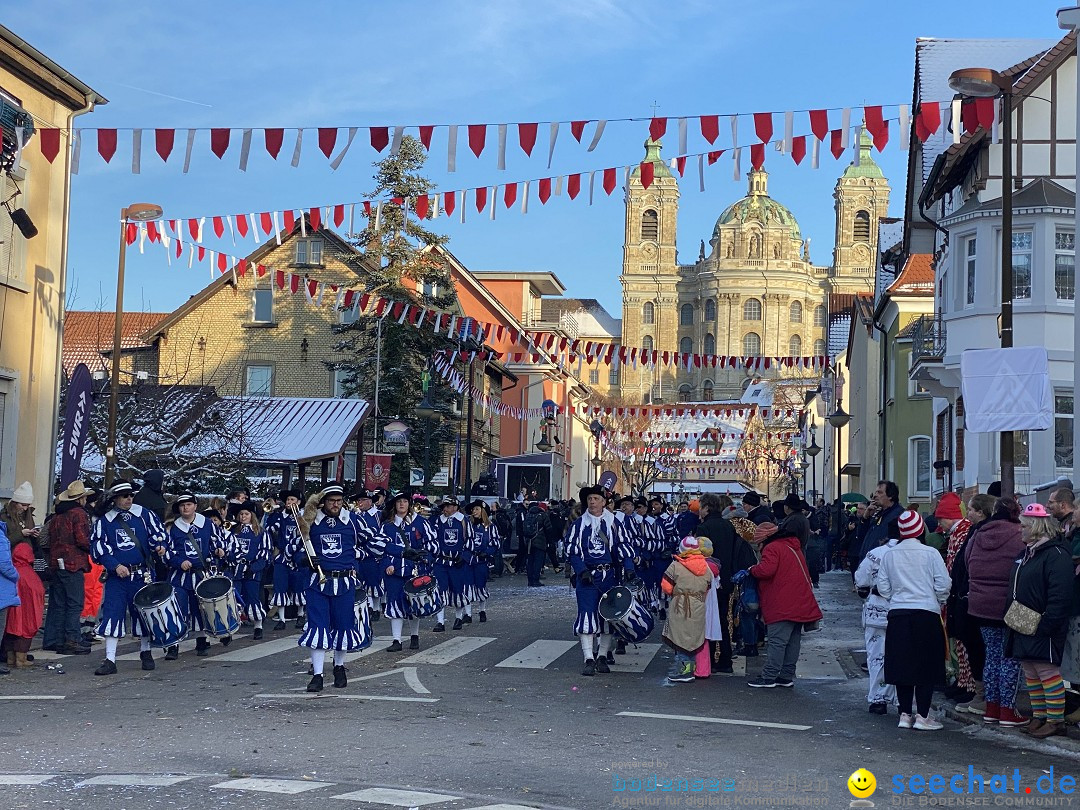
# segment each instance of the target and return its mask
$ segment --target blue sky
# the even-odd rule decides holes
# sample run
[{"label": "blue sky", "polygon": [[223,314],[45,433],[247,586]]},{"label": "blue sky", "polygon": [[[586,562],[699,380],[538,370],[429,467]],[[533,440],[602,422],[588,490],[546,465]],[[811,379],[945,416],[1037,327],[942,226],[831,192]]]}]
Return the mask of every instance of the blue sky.
[{"label": "blue sky", "polygon": [[[654,103],[669,117],[910,102],[915,37],[1056,37],[1055,2],[1027,0],[1021,15],[1016,0],[907,0],[903,3],[682,0],[667,3],[612,0],[448,0],[441,2],[142,3],[2,0],[4,24],[111,100],[81,122],[84,127],[298,127],[499,122],[649,117]],[[200,133],[190,174],[181,174],[183,134],[168,165],[154,154],[152,131],[144,134],[142,175],[130,174],[130,134],[121,133],[117,157],[106,166],[85,143],[82,172],[74,180],[69,268],[75,309],[113,308],[118,212],[129,201],[156,201],[170,218],[293,208],[361,199],[373,188],[371,163],[377,156],[362,133],[336,173],[318,150],[311,130],[299,169],[289,166],[290,134],[278,162],[268,159],[257,136],[248,172],[237,171],[239,133],[221,162],[209,152],[208,133]],[[558,199],[539,206],[534,189],[528,215],[500,208],[495,222],[471,212],[465,224],[441,217],[434,226],[451,236],[450,249],[472,270],[551,270],[575,297],[596,297],[618,317],[623,213],[621,192],[595,201]],[[457,173],[447,173],[445,130],[436,134],[427,171],[441,189],[456,189],[623,165],[640,160],[648,122],[610,124],[599,149],[588,154],[563,127],[551,170],[547,170],[544,126],[531,159],[510,147],[507,171],[496,171],[493,128],[481,159],[474,158],[460,132]],[[816,264],[830,263],[833,240],[832,187],[851,154],[838,163],[824,153],[818,171],[769,152],[770,193],[796,213]],[[689,171],[680,188],[679,259],[693,261],[722,209],[745,192],[727,155],[707,170],[705,194]],[[209,270],[168,264],[158,248],[128,259],[127,310],[171,310],[208,281]],[[894,139],[878,159],[893,185],[892,214],[900,213],[905,155],[898,147]],[[690,152],[708,148],[691,122]],[[722,121],[718,146],[730,146],[730,128]],[[740,142],[749,143],[751,122],[740,123]],[[676,153],[672,122],[664,153]],[[804,117],[796,116],[796,134],[809,131]],[[220,249],[243,254],[228,241]]]}]

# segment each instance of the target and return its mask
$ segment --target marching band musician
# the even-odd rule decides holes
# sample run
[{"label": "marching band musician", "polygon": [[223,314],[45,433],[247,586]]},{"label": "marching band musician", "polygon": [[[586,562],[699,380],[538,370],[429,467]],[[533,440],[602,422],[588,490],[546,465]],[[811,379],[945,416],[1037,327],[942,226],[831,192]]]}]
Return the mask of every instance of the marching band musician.
[{"label": "marching band musician", "polygon": [[[471,600],[467,568],[472,562],[472,526],[459,511],[457,499],[448,495],[442,502],[442,513],[434,522],[436,552],[434,574],[441,590],[444,605],[453,605],[455,612],[454,630],[462,630],[464,610]],[[445,608],[439,611],[433,632],[445,632]]]},{"label": "marching band musician", "polygon": [[660,619],[666,621],[666,607],[669,601],[660,584],[672,557],[677,553],[680,540],[673,518],[665,513],[663,499],[654,496],[646,502],[646,533],[651,536],[652,565],[656,586],[655,590],[650,589],[650,597]]},{"label": "marching band musician", "polygon": [[[209,654],[209,643],[195,588],[207,575],[208,567],[222,564],[228,552],[228,542],[223,530],[213,521],[198,513],[197,498],[190,493],[181,493],[171,507],[177,516],[168,529],[171,574],[170,581],[174,587],[185,619],[196,634],[196,655],[203,658]],[[177,660],[179,652],[179,645],[167,647],[165,660]],[[224,647],[231,643],[231,636],[225,636],[220,639]]]},{"label": "marching band musician", "polygon": [[233,565],[232,577],[240,605],[245,615],[254,625],[253,640],[261,640],[263,636],[263,624],[266,614],[262,599],[262,584],[263,574],[270,561],[272,550],[268,536],[260,527],[255,511],[255,505],[249,500],[239,505],[235,511],[237,523],[233,526],[229,557]]},{"label": "marching band musician", "polygon": [[501,538],[496,526],[489,516],[487,504],[479,498],[470,504],[469,510],[472,521],[472,543],[473,561],[470,566],[472,578],[471,585],[471,601],[468,608],[471,612],[471,602],[478,602],[479,623],[487,622],[486,603],[489,597],[488,587],[489,562],[501,553]]},{"label": "marching band musician", "polygon": [[[357,574],[360,562],[370,553],[371,534],[364,523],[344,507],[344,491],[342,485],[330,484],[318,494],[316,510],[309,529],[306,520],[300,527],[308,530],[315,569],[311,573],[306,594],[308,614],[305,628],[298,641],[298,646],[310,648],[313,675],[307,687],[307,692],[322,692],[326,650],[334,650],[334,688],[347,687],[345,664],[346,653],[366,648],[371,642],[370,628],[356,605]],[[295,556],[306,555],[302,535],[299,539],[301,547],[293,550]]]},{"label": "marching band musician", "polygon": [[[591,677],[597,672],[606,673],[610,671],[607,659],[612,636],[604,631],[606,623],[599,615],[599,603],[602,596],[616,584],[615,566],[622,565],[626,576],[634,574],[633,551],[626,543],[612,513],[605,509],[606,499],[602,489],[595,486],[580,489],[579,501],[587,506],[587,510],[571,526],[568,536],[568,559],[573,570],[578,611],[573,631],[578,635],[585,660],[582,675]],[[598,649],[594,654],[594,647],[598,641]]]},{"label": "marching band musician", "polygon": [[[369,608],[372,612],[372,620],[378,620],[381,611],[385,610],[385,594],[381,563],[382,554],[377,554],[362,560],[361,565],[361,578],[367,588],[367,599]],[[373,537],[380,538],[382,518],[379,510],[373,502],[379,491],[362,490],[357,496],[358,517],[367,526]]]},{"label": "marching band musician", "polygon": [[284,609],[294,605],[297,610],[295,629],[302,629],[305,621],[304,614],[306,584],[310,577],[310,570],[300,565],[303,559],[302,550],[298,558],[293,553],[300,533],[292,514],[294,509],[299,509],[302,498],[301,490],[292,489],[279,492],[279,501],[284,505],[270,514],[264,527],[276,552],[273,559],[273,592],[271,603],[279,608],[274,630],[286,629]]},{"label": "marching band musician", "polygon": [[103,507],[106,511],[95,525],[90,558],[104,568],[106,575],[101,610],[101,622],[96,632],[105,638],[105,660],[95,671],[95,675],[103,676],[117,673],[116,656],[119,639],[125,636],[129,618],[132,635],[140,639],[140,657],[142,670],[153,670],[156,666],[150,650],[149,634],[134,604],[135,594],[153,579],[153,556],[167,558],[165,529],[153,512],[133,503],[134,492],[131,482],[119,480],[108,490]]},{"label": "marching band musician", "polygon": [[411,513],[411,503],[408,495],[400,493],[387,503],[380,530],[384,543],[384,553],[380,563],[384,578],[386,599],[385,612],[390,621],[393,640],[387,652],[402,651],[402,631],[406,618],[410,623],[410,650],[419,650],[419,633],[420,617],[413,615],[410,603],[405,597],[404,584],[411,577],[431,574],[430,555],[435,552],[434,533],[429,523],[420,513]]},{"label": "marching band musician", "polygon": [[[635,512],[635,500],[630,496],[625,496],[615,500],[615,521],[619,526],[622,537],[627,546],[633,550],[633,558],[637,574],[647,586],[646,572],[651,556],[652,541],[645,535],[644,518]],[[621,655],[626,653],[626,640],[617,637],[615,653]],[[612,663],[612,656],[608,655],[608,663]]]}]

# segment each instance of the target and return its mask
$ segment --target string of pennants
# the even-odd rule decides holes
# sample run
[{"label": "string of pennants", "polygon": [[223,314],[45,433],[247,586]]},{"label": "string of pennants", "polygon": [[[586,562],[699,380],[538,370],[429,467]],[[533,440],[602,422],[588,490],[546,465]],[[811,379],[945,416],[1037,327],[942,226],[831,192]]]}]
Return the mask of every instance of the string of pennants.
[{"label": "string of pennants", "polygon": [[[722,434],[722,438],[727,440],[752,441],[759,439],[773,440],[782,442],[789,441],[794,433],[776,433],[770,432],[762,433],[746,432],[744,433],[734,433]],[[697,457],[694,449],[687,447],[680,451],[687,457]],[[651,445],[639,445],[632,448],[636,453],[655,447]],[[677,462],[680,457],[678,452],[671,456],[672,462]],[[648,435],[634,436],[634,440],[647,439]]]},{"label": "string of pennants", "polygon": [[[315,230],[322,223],[342,228],[347,218],[349,234],[355,232],[356,209],[360,205],[365,216],[373,220],[375,230],[379,230],[384,208],[391,205],[414,211],[421,219],[458,214],[464,224],[470,207],[494,220],[500,204],[507,210],[519,206],[522,214],[527,214],[530,201],[535,198],[543,206],[553,197],[587,198],[590,205],[594,202],[598,175],[601,189],[608,197],[617,189],[621,175],[625,187],[632,171],[637,168],[642,187],[649,188],[655,180],[655,165],[648,160],[635,164],[444,191],[412,198],[395,197],[339,202],[295,209],[229,214],[213,214],[182,218],[191,239],[201,245],[206,235],[206,223],[210,223],[216,236],[222,239],[227,229],[234,244],[238,234],[242,239],[249,234],[258,242],[262,235],[280,237],[281,225],[287,233],[297,219],[305,229],[303,218],[306,214]],[[700,192],[705,190],[705,167],[713,165],[727,152],[732,155],[734,180],[742,176],[742,153],[749,152],[750,165],[756,169],[764,165],[768,144],[791,157],[797,165],[806,157],[808,139],[812,139],[811,168],[819,168],[819,146],[827,139],[831,153],[838,161],[849,147],[851,131],[846,123],[842,129],[830,130],[813,129],[815,134],[795,136],[787,132],[784,137],[739,145],[734,138],[732,147],[692,153],[680,148],[678,155],[668,159],[669,167],[683,177],[689,162],[696,160]],[[869,121],[854,128],[854,142],[858,143],[864,129],[879,143],[880,130],[872,130],[873,123]],[[887,136],[889,122],[900,120],[905,139],[909,128],[903,118],[881,120]],[[861,155],[855,150],[854,159],[857,166]],[[918,118],[919,123],[933,117],[928,115]],[[972,119],[975,126],[980,126],[979,119]],[[941,127],[937,118],[934,131]]]},{"label": "string of pennants", "polygon": [[567,353],[569,362],[576,363],[580,357],[590,364],[601,362],[608,366],[617,360],[619,364],[695,368],[707,367],[768,369],[774,367],[826,368],[829,364],[828,356],[782,357],[742,357],[692,354],[634,348],[592,341],[570,340],[552,333],[517,329],[382,296],[377,296],[281,269],[277,269],[190,242],[177,235],[176,220],[167,220],[171,235],[154,221],[127,223],[125,234],[127,245],[139,241],[141,251],[147,241],[163,248],[169,263],[182,259],[186,247],[189,267],[196,261],[206,262],[221,275],[231,271],[241,278],[252,270],[257,278],[270,277],[272,285],[278,291],[304,295],[314,306],[323,305],[327,291],[338,309],[384,318],[389,317],[398,323],[408,323],[418,328],[430,322],[438,335],[445,327],[447,336],[462,341],[472,338],[483,344],[493,338],[499,341],[509,339],[526,350],[501,352],[487,349],[487,354],[512,363],[547,361],[549,352]]},{"label": "string of pennants", "polygon": [[[650,439],[676,441],[693,439],[698,440],[702,437],[702,432],[663,432],[647,431],[643,432],[618,430],[610,431],[616,435],[623,435],[644,440]],[[754,440],[756,435],[760,438],[776,439],[780,441],[789,441],[794,433],[778,433],[768,432],[764,434],[757,434],[750,432],[715,433],[710,432],[706,440],[717,439],[722,441],[733,440]]]},{"label": "string of pennants", "polygon": [[[719,138],[722,120],[730,126],[733,149],[738,143],[739,121],[749,119],[760,146],[773,141],[777,116],[782,120],[784,152],[806,154],[807,136],[793,137],[796,113],[808,117],[815,152],[827,139],[834,154],[841,141],[846,149],[853,111],[862,111],[863,124],[880,152],[890,140],[890,120],[898,120],[900,147],[906,149],[911,118],[908,104],[772,112],[765,112],[669,117],[602,119],[542,122],[324,127],[214,128],[77,128],[70,131],[73,172],[77,174],[85,140],[106,164],[111,164],[118,152],[121,132],[130,133],[131,172],[137,174],[142,170],[143,141],[152,139],[154,152],[164,163],[182,153],[182,172],[188,173],[197,140],[221,161],[237,142],[238,170],[246,171],[258,136],[268,156],[275,161],[291,153],[288,164],[298,168],[302,157],[305,131],[333,170],[337,170],[363,129],[374,152],[396,154],[406,133],[415,130],[423,146],[430,151],[435,132],[445,133],[448,172],[456,171],[461,131],[465,132],[468,149],[477,159],[494,147],[497,170],[505,170],[512,129],[517,133],[517,147],[531,159],[544,122],[548,131],[547,165],[550,169],[559,137],[565,125],[576,143],[584,145],[586,128],[592,128],[586,151],[593,152],[599,144],[609,123],[649,120],[649,135],[656,141],[666,134],[670,121],[675,123],[680,153],[686,154],[691,122],[696,121],[701,137],[713,146]],[[942,106],[962,123],[964,132],[973,132],[980,126],[996,135],[999,117],[996,99],[976,99],[962,105],[960,98],[951,102],[922,101],[915,112],[915,135],[924,142],[937,132],[943,120]],[[46,127],[37,130],[41,154],[52,163],[60,153],[62,128]],[[285,148],[285,133],[296,133],[291,151]],[[829,116],[839,110],[840,128],[833,128]],[[886,119],[884,108],[897,108],[896,119]],[[952,127],[954,142],[959,141],[961,127]],[[493,128],[495,139],[487,137]]]},{"label": "string of pennants", "polygon": [[583,417],[615,416],[622,418],[650,417],[654,418],[665,417],[693,417],[712,416],[745,418],[757,414],[764,419],[793,418],[797,417],[801,420],[806,411],[799,409],[763,408],[751,405],[743,407],[694,405],[690,406],[661,406],[586,406],[579,411]]},{"label": "string of pennants", "polygon": [[544,415],[542,408],[528,409],[516,407],[502,401],[499,397],[488,394],[467,380],[463,374],[453,367],[452,361],[444,357],[436,357],[433,362],[433,367],[447,383],[460,394],[468,393],[472,400],[484,410],[504,416],[509,416],[522,421],[532,418],[540,418]]}]

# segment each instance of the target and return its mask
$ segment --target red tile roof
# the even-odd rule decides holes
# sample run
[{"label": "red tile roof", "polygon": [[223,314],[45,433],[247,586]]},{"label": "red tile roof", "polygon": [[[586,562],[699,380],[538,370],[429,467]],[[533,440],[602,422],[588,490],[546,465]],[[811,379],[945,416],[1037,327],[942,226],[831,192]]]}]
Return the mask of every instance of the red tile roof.
[{"label": "red tile roof", "polygon": [[934,290],[935,276],[932,264],[933,254],[912,254],[908,258],[904,266],[896,278],[888,288],[887,292],[891,295],[925,295],[932,294]]},{"label": "red tile roof", "polygon": [[[63,339],[62,365],[65,375],[70,375],[79,362],[85,363],[91,372],[99,370],[108,370],[108,363],[102,353],[111,351],[112,347],[115,314],[111,312],[87,311],[68,311],[65,316]],[[151,330],[154,325],[170,313],[123,313],[121,348],[130,349],[146,346],[143,336]]]}]

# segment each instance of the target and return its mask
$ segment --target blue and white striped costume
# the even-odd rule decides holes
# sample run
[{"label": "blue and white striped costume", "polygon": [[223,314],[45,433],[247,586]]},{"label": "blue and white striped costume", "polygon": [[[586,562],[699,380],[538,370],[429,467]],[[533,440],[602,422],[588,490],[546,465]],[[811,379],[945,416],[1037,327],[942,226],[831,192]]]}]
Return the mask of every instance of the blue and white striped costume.
[{"label": "blue and white striped costume", "polygon": [[501,538],[493,521],[486,526],[481,522],[473,522],[473,531],[471,545],[473,560],[470,566],[472,595],[471,601],[485,602],[489,597],[488,589],[489,561],[501,553]]},{"label": "blue and white striped costume", "polygon": [[[392,619],[414,619],[404,592],[404,583],[415,576],[433,575],[431,563],[405,560],[403,554],[407,542],[410,549],[427,552],[431,556],[436,552],[435,537],[430,522],[419,515],[414,515],[406,520],[398,516],[382,525],[383,555],[380,564],[385,584],[386,616]],[[384,573],[391,565],[395,572],[392,576]]]},{"label": "blue and white striped costume", "polygon": [[[372,643],[366,600],[357,601],[358,565],[369,553],[368,545],[373,538],[366,526],[347,510],[342,510],[338,517],[330,517],[319,508],[310,529],[310,539],[319,565],[327,576],[326,582],[320,584],[318,571],[312,571],[306,592],[307,623],[298,641],[299,646],[320,650],[355,651],[366,648]],[[305,554],[300,537],[294,540],[293,555],[299,557]]]},{"label": "blue and white striped costume", "polygon": [[256,532],[252,525],[239,525],[232,534],[229,552],[229,558],[233,565],[232,577],[241,607],[248,620],[257,621],[265,618],[266,612],[262,602],[262,576],[271,559],[272,549],[266,532]]},{"label": "blue and white striped costume", "polygon": [[[102,618],[96,632],[103,637],[123,638],[127,631],[127,619],[131,619],[131,633],[137,637],[148,635],[141,618],[133,603],[134,596],[142,587],[153,581],[154,560],[158,559],[157,548],[166,546],[165,530],[157,516],[149,510],[134,503],[129,510],[110,509],[95,525],[91,546],[91,558],[107,571],[101,609]],[[122,564],[132,572],[125,579],[117,576],[115,570]]]},{"label": "blue and white striped costume", "polygon": [[473,561],[471,521],[465,519],[464,515],[459,512],[450,517],[440,516],[434,521],[435,541],[435,559],[434,574],[442,594],[443,603],[448,607],[465,608],[472,600],[469,572],[467,568]]},{"label": "blue and white striped costume", "polygon": [[[374,548],[375,553],[360,562],[360,577],[367,589],[369,603],[376,607],[378,602],[382,600],[385,594],[383,568],[381,562],[382,555],[378,548]],[[359,520],[367,527],[373,538],[373,542],[381,543],[381,512],[374,506],[367,511],[354,513]]]},{"label": "blue and white striped costume", "polygon": [[[191,629],[201,634],[206,630],[204,621],[195,592],[196,585],[208,576],[209,567],[223,565],[227,562],[216,554],[219,549],[227,554],[229,550],[228,540],[220,527],[200,513],[196,514],[190,523],[182,517],[177,517],[168,530],[169,563],[171,568],[170,581],[175,588],[178,601]],[[190,570],[184,571],[181,567],[185,561],[191,564]]]},{"label": "blue and white striped costume", "polygon": [[642,540],[640,558],[642,562],[639,574],[646,587],[646,593],[649,605],[654,610],[666,603],[666,597],[660,584],[667,567],[670,563],[671,554],[667,551],[666,531],[663,523],[654,516],[634,515],[640,528]]},{"label": "blue and white striped costume", "polygon": [[301,609],[306,603],[305,591],[310,578],[310,571],[301,547],[298,545],[300,536],[296,521],[291,514],[283,509],[271,513],[265,528],[269,534],[276,553],[273,559],[273,595],[271,603],[280,607],[296,606]]},{"label": "blue and white striped costume", "polygon": [[[577,635],[603,633],[607,632],[607,625],[600,617],[598,609],[601,596],[616,585],[616,567],[621,567],[626,574],[634,574],[633,548],[624,541],[620,526],[612,513],[605,510],[600,517],[587,512],[572,523],[568,536],[567,545],[568,560],[575,574],[576,582],[575,592],[578,610],[573,632]],[[591,572],[593,581],[587,584],[583,582],[581,575],[587,571]]]}]

